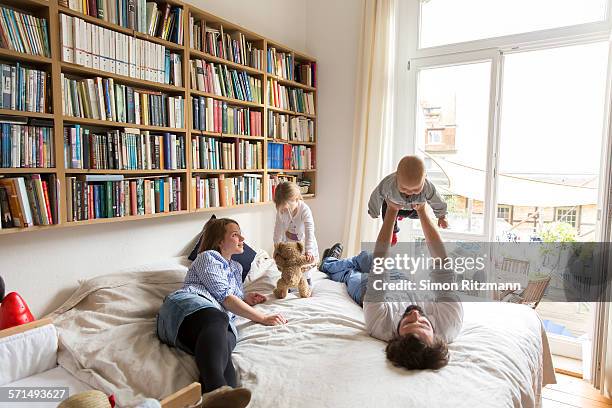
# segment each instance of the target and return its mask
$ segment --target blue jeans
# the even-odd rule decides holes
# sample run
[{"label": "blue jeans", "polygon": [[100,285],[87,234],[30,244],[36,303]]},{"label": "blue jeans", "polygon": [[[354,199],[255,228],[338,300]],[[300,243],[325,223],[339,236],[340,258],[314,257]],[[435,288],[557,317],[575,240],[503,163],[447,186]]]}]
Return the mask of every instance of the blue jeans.
[{"label": "blue jeans", "polygon": [[324,259],[320,269],[329,276],[331,280],[338,282],[342,282],[346,284],[348,293],[355,302],[362,306],[364,296],[367,286],[368,276],[372,263],[373,254],[363,251],[351,258],[341,259],[337,259],[332,257],[328,257]]}]

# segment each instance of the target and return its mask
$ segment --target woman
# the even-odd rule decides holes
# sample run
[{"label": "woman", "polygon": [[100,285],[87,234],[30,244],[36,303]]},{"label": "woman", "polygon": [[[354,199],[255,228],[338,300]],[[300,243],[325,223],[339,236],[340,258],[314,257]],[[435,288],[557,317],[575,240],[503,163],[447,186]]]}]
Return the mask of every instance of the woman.
[{"label": "woman", "polygon": [[281,314],[266,315],[251,307],[267,300],[265,296],[258,293],[243,293],[241,265],[231,259],[232,254],[242,254],[244,238],[236,221],[225,218],[211,220],[205,227],[204,234],[198,256],[187,273],[183,287],[166,297],[157,318],[157,333],[162,342],[179,348],[195,356],[196,362],[200,372],[200,383],[204,386],[203,407],[245,407],[250,400],[250,391],[243,388],[236,388],[236,375],[231,357],[238,335],[234,322],[236,314],[263,325],[279,325],[287,322]]}]

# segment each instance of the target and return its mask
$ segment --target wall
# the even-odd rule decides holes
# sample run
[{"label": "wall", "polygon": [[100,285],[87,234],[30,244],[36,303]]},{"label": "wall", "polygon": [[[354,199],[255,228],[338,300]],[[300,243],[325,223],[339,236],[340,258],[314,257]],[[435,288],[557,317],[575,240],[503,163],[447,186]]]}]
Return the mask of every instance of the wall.
[{"label": "wall", "polygon": [[[118,271],[124,268],[182,254],[191,249],[189,244],[198,233],[204,221],[210,216],[209,212],[166,218],[74,227],[61,229],[0,236],[0,272],[6,281],[7,291],[17,291],[22,294],[37,318],[51,311],[65,301],[77,285],[77,280]],[[235,0],[198,0],[192,4],[294,48],[304,49],[306,32],[305,5],[304,0],[259,0],[255,1]],[[271,250],[274,213],[272,205],[264,205],[249,210],[217,212],[225,216],[233,217],[240,223],[248,241],[259,247]]]},{"label": "wall", "polygon": [[363,0],[307,0],[306,51],[318,59],[318,104],[317,197],[313,202],[309,202],[314,214],[320,251],[334,243],[342,240],[349,187],[349,182],[352,178],[351,171],[351,163],[354,129],[355,95],[359,42],[361,31]]}]

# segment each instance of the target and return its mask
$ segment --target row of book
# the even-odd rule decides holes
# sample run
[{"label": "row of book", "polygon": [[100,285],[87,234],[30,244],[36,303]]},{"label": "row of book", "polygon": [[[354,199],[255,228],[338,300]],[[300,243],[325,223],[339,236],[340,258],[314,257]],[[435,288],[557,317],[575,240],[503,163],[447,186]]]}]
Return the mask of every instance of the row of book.
[{"label": "row of book", "polygon": [[239,64],[246,65],[259,70],[263,70],[263,50],[256,48],[240,31],[225,32],[222,25],[218,29],[206,25],[205,21],[197,21],[192,17],[190,17],[190,29],[191,33],[190,44],[191,48],[205,52],[216,57],[226,59]]},{"label": "row of book", "polygon": [[172,53],[162,45],[137,38],[92,24],[76,17],[60,14],[62,46],[62,60],[68,62],[94,69],[139,79],[178,86],[182,86],[181,63],[180,54]]},{"label": "row of book", "polygon": [[315,110],[314,97],[313,92],[306,92],[300,88],[294,88],[281,85],[275,79],[269,79],[268,96],[268,101],[269,105],[280,109],[293,111],[299,113],[304,113],[312,115],[316,114]]},{"label": "row of book", "polygon": [[185,155],[185,141],[184,137],[168,133],[161,135],[152,134],[148,131],[142,131],[135,129],[114,130],[103,133],[95,133],[90,130],[79,125],[72,127],[64,127],[64,154],[66,167],[77,169],[105,169],[128,170],[153,170],[158,169],[167,170],[186,169]]},{"label": "row of book", "polygon": [[307,86],[316,87],[316,62],[308,62],[304,63],[296,63],[294,74],[295,73],[294,81],[299,82]]},{"label": "row of book", "polygon": [[252,170],[263,169],[263,142],[252,142],[236,139],[232,142],[223,142],[217,139],[201,136],[192,136],[192,148],[193,169],[212,170],[222,170],[245,169]]},{"label": "row of book", "polygon": [[50,168],[55,167],[55,154],[53,132],[53,128],[49,127],[21,125],[23,124],[0,123],[1,130],[0,139],[0,167],[5,168]]},{"label": "row of book", "polygon": [[[135,19],[136,23],[134,29],[152,36],[156,37],[182,45],[183,43],[184,31],[183,27],[184,11],[181,7],[172,6],[168,4],[159,5],[155,2],[146,2],[143,0],[138,0],[137,6],[134,10],[136,17]],[[144,20],[139,18],[144,15]]]},{"label": "row of book", "polygon": [[277,143],[268,143],[268,168],[273,169],[300,170],[310,170],[315,168],[315,158],[314,149],[301,145],[292,145]]},{"label": "row of book", "polygon": [[183,17],[184,13],[183,8],[144,0],[60,0],[59,4],[79,12],[118,25],[180,44],[183,44]]},{"label": "row of book", "polygon": [[0,98],[0,108],[32,112],[44,113],[50,111],[49,107],[50,103],[48,92],[50,88],[49,74],[47,72],[22,66],[19,62],[14,65],[10,64],[0,64],[0,78],[2,90],[2,98]]},{"label": "row of book", "polygon": [[295,67],[293,54],[288,52],[282,52],[278,51],[273,47],[269,47],[267,50],[267,72],[284,79],[290,80],[294,80],[294,69]]},{"label": "row of book", "polygon": [[192,97],[193,109],[193,129],[197,130],[227,134],[236,135],[262,136],[262,112],[240,107],[231,106],[226,102],[217,100],[210,97],[200,97]]},{"label": "row of book", "polygon": [[197,59],[191,61],[191,73],[192,87],[200,91],[235,99],[258,103],[262,103],[262,80],[254,77],[243,71],[238,71],[234,69],[229,69],[225,64],[220,64],[210,63],[203,60]]},{"label": "row of book", "polygon": [[50,57],[50,50],[47,24],[47,20],[43,18],[39,18],[29,14],[23,13],[7,7],[0,7],[0,47],[32,55]]},{"label": "row of book", "polygon": [[115,83],[113,79],[100,78],[76,80],[68,78],[62,75],[64,114],[69,116],[136,124],[180,128],[184,128],[184,103],[182,96],[170,96],[164,93],[138,89],[128,86]]},{"label": "row of book", "polygon": [[192,206],[197,209],[216,207],[224,207],[243,204],[263,202],[263,194],[262,175],[258,174],[243,174],[243,175],[232,177],[225,177],[225,175],[220,175],[212,177],[206,177],[197,175],[191,179],[191,194]]},{"label": "row of book", "polygon": [[33,174],[26,177],[20,177],[0,178],[0,213],[1,219],[0,228],[23,227],[30,227],[36,225],[49,225],[58,223],[59,215],[58,195],[59,187],[56,175],[52,174],[43,177],[39,174]]},{"label": "row of book", "polygon": [[273,200],[276,189],[278,185],[284,182],[289,182],[294,183],[301,187],[308,187],[310,190],[311,183],[309,180],[305,179],[300,180],[297,176],[293,175],[279,174],[270,174],[268,180],[268,200]]},{"label": "row of book", "polygon": [[181,181],[179,177],[158,176],[129,178],[124,179],[123,175],[83,175],[76,177],[67,177],[67,208],[68,222],[96,219],[163,213],[178,211],[182,210],[182,192]]},{"label": "row of book", "polygon": [[268,111],[268,137],[271,138],[289,141],[306,142],[314,142],[315,138],[315,131],[314,121],[308,118],[277,113],[272,111]]}]

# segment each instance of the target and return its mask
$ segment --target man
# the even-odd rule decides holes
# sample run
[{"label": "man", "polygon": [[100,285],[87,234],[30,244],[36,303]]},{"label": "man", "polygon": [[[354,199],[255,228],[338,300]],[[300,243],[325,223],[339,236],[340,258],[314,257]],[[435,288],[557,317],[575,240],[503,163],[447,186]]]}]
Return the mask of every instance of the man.
[{"label": "man", "polygon": [[[410,369],[438,369],[444,367],[449,361],[448,346],[460,332],[463,319],[463,308],[457,296],[448,292],[433,292],[430,297],[412,292],[402,293],[402,301],[379,301],[380,293],[373,293],[374,289],[367,286],[368,276],[374,258],[387,256],[394,223],[400,207],[392,202],[387,202],[387,210],[376,243],[374,255],[364,251],[355,257],[341,260],[331,257],[324,258],[320,269],[329,275],[332,280],[346,283],[348,292],[357,303],[363,306],[367,330],[374,337],[387,342],[386,353],[387,357],[394,365]],[[417,211],[425,239],[432,259],[446,260],[446,253],[440,236],[425,209],[425,204],[416,204],[412,207]],[[454,272],[439,268],[430,272],[430,280],[437,282],[451,282],[454,278]]]}]

